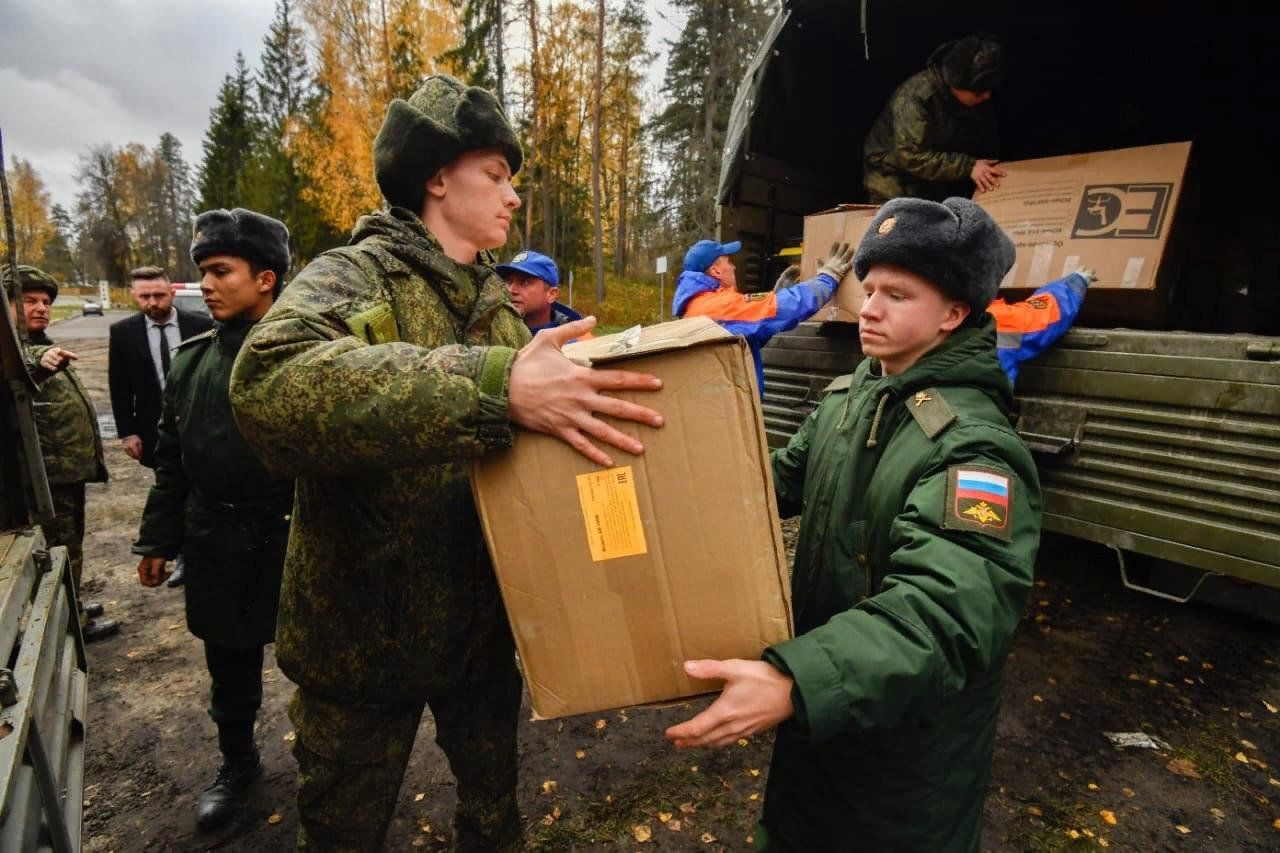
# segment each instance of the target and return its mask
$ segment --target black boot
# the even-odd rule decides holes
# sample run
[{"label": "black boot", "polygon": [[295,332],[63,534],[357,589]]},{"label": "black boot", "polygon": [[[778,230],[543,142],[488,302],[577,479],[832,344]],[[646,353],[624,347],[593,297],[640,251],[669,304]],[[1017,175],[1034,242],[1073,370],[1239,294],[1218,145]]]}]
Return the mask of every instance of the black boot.
[{"label": "black boot", "polygon": [[264,771],[260,756],[252,737],[253,726],[251,722],[248,726],[219,726],[219,742],[223,755],[223,760],[213,783],[200,795],[197,806],[197,822],[200,830],[212,830],[227,823],[235,814],[244,802],[246,794],[251,785]]},{"label": "black boot", "polygon": [[82,636],[86,644],[113,636],[119,632],[119,624],[116,620],[94,619],[89,619],[82,628]]}]

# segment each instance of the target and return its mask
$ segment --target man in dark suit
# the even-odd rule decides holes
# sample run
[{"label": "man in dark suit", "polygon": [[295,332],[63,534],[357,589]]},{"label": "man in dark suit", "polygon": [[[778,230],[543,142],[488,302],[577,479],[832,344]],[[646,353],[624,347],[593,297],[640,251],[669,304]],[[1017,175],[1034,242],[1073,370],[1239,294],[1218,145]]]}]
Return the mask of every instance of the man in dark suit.
[{"label": "man in dark suit", "polygon": [[[108,377],[112,409],[119,437],[127,454],[148,468],[154,468],[154,455],[164,382],[172,352],[182,340],[212,328],[212,320],[207,317],[178,310],[173,304],[173,291],[167,274],[159,267],[145,266],[130,272],[132,294],[140,309],[140,313],[114,323],[110,328]],[[179,570],[170,579],[170,586],[180,586],[182,575]]]}]

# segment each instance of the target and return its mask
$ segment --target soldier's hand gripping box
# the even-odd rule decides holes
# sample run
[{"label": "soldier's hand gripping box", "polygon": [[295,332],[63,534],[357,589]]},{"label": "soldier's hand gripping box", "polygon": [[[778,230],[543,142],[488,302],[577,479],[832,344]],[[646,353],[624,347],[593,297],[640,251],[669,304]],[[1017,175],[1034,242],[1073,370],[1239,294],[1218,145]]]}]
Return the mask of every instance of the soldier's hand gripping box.
[{"label": "soldier's hand gripping box", "polygon": [[557,439],[520,431],[512,450],[480,459],[472,468],[473,489],[537,718],[550,718],[674,699],[716,691],[720,683],[690,679],[681,666],[688,659],[758,658],[765,647],[792,637],[789,581],[751,355],[745,343],[706,318],[690,318],[567,345],[564,353],[579,363],[649,372],[663,379],[662,391],[618,394],[664,413],[665,425],[657,430],[624,421],[617,426],[645,443],[645,453],[636,457],[610,448],[616,466],[601,470]]}]

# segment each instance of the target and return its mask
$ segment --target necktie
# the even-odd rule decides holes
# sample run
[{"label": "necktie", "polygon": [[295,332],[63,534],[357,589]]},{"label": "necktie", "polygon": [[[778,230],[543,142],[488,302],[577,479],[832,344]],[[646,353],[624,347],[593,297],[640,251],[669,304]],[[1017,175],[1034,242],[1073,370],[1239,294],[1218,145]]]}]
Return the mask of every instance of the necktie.
[{"label": "necktie", "polygon": [[157,329],[160,335],[159,342],[159,347],[162,375],[167,378],[167,374],[170,366],[170,350],[166,332],[167,327],[172,324],[167,323],[165,324],[157,324]]}]

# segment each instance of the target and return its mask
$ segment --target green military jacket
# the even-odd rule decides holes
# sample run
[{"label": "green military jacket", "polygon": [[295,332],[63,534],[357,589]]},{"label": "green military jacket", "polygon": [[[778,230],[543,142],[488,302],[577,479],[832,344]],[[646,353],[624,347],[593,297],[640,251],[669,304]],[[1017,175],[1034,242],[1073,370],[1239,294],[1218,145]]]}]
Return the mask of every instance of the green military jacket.
[{"label": "green military jacket", "polygon": [[975,107],[966,107],[957,101],[935,67],[930,67],[906,80],[895,91],[868,133],[864,147],[864,184],[874,203],[901,196],[910,196],[940,201],[952,196],[970,197],[975,189],[969,175],[977,159],[993,159],[998,156],[999,142],[996,117],[990,100]]},{"label": "green military jacket", "polygon": [[995,735],[1003,664],[1033,583],[1042,507],[1038,477],[1029,453],[1008,423],[1011,388],[997,361],[993,322],[984,314],[981,328],[963,328],[901,375],[881,376],[877,359],[864,360],[852,376],[839,380],[786,447],[773,453],[775,488],[783,517],[803,512],[792,578],[797,638],[769,648],[765,658],[794,677],[795,716],[778,731],[764,809],[765,833],[777,850],[976,851]]},{"label": "green military jacket", "polygon": [[133,553],[174,559],[181,552],[186,564],[185,596],[187,624],[194,635],[213,644],[230,648],[249,648],[273,641],[281,578],[293,499],[292,479],[268,473],[241,436],[230,409],[229,390],[232,367],[252,323],[230,322],[185,340],[174,354],[163,397],[155,454],[155,482],[148,495],[138,538]]},{"label": "green military jacket", "polygon": [[48,482],[52,485],[64,485],[85,482],[106,482],[108,478],[97,415],[89,396],[73,366],[69,365],[51,374],[38,365],[41,357],[54,343],[43,335],[37,335],[23,350],[28,369],[39,388],[33,402],[34,415]]},{"label": "green military jacket", "polygon": [[507,415],[507,383],[515,352],[530,336],[500,280],[489,266],[457,264],[448,258],[417,216],[402,208],[361,217],[349,245],[320,255],[295,278],[250,337],[232,376],[232,401],[243,431],[271,470],[298,478],[294,523],[281,598],[277,655],[286,674],[305,689],[372,704],[407,705],[449,688],[467,667],[469,640],[481,620],[506,621],[472,498],[466,467],[467,460],[513,444],[513,431]]}]

